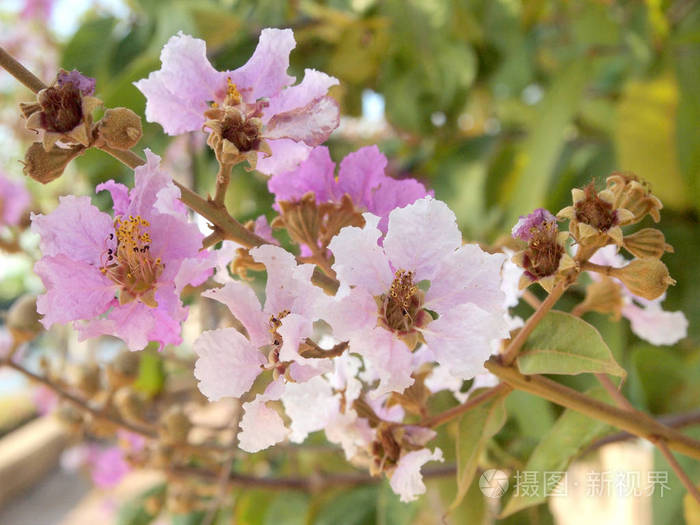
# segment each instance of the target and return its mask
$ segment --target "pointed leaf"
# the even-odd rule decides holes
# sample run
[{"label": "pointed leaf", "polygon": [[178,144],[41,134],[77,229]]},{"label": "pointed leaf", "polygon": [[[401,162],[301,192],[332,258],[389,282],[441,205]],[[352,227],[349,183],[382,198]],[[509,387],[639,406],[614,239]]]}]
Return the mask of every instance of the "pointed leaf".
[{"label": "pointed leaf", "polygon": [[520,371],[524,374],[565,374],[574,375],[584,373],[606,373],[624,378],[627,372],[617,364],[608,346],[594,327],[583,320],[563,312],[553,311],[546,315],[534,330],[526,342],[517,360]]}]

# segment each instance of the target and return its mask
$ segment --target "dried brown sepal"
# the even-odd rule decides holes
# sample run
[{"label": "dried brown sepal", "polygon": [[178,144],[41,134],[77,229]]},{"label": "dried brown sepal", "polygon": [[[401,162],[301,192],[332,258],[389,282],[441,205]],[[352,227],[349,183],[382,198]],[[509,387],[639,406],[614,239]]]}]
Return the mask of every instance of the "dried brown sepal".
[{"label": "dried brown sepal", "polygon": [[621,316],[621,312],[624,305],[624,300],[619,283],[608,277],[604,277],[600,280],[594,281],[587,287],[584,301],[577,306],[574,311],[579,315],[589,311],[595,311],[600,313],[612,315],[615,320],[619,320]]},{"label": "dried brown sepal", "polygon": [[387,403],[388,406],[396,405],[400,405],[407,411],[416,415],[425,416],[427,408],[426,404],[431,392],[425,384],[425,380],[432,372],[432,367],[428,365],[422,367],[417,371],[413,373],[414,383],[401,393],[393,392],[390,396]]},{"label": "dried brown sepal", "polygon": [[140,116],[128,108],[119,107],[107,109],[103,117],[97,124],[95,144],[99,146],[106,145],[112,148],[120,150],[129,150],[137,144],[142,136],[142,125]]},{"label": "dried brown sepal", "polygon": [[255,169],[257,161],[258,152],[271,154],[269,147],[261,137],[262,127],[262,120],[257,117],[248,117],[239,108],[229,106],[211,108],[204,113],[206,120],[203,127],[209,129],[209,135],[207,143],[215,153],[217,160],[223,165],[235,165],[244,161],[248,162],[250,169]]},{"label": "dried brown sepal", "polygon": [[24,166],[23,170],[24,174],[41,183],[46,184],[56,179],[62,175],[65,169],[71,161],[81,155],[87,149],[81,145],[73,146],[69,148],[54,148],[47,152],[41,144],[37,143],[33,143],[26,152],[24,160]]},{"label": "dried brown sepal", "polygon": [[674,252],[673,247],[669,244],[665,242],[665,236],[660,230],[653,228],[645,228],[633,234],[625,235],[623,241],[623,245],[626,250],[635,256],[641,258],[653,258],[660,259],[665,252]]}]

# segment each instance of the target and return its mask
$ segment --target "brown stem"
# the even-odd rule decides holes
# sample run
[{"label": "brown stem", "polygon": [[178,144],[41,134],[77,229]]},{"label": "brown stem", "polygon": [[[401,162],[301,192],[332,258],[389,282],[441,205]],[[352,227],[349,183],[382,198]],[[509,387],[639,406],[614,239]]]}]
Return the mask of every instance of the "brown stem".
[{"label": "brown stem", "polygon": [[19,81],[24,85],[35,93],[47,87],[42,81],[27,69],[13,57],[8,53],[6,52],[4,48],[0,47],[0,65]]},{"label": "brown stem", "polygon": [[618,389],[609,377],[602,373],[596,373],[595,375],[598,380],[605,389],[611,396],[618,406],[629,411],[636,411],[636,410],[623,394]]},{"label": "brown stem", "polygon": [[542,303],[538,297],[531,291],[527,289],[523,291],[522,296],[523,300],[530,305],[533,309],[537,310],[541,305]]},{"label": "brown stem", "polygon": [[444,424],[470,410],[497,397],[507,395],[513,388],[505,382],[500,384],[468,400],[464,403],[435,415],[424,419],[419,424],[419,426],[433,428]]},{"label": "brown stem", "polygon": [[502,354],[502,358],[505,365],[510,365],[515,359],[521,348],[531,333],[544,316],[547,314],[564,292],[568,285],[564,280],[558,284],[541,304],[536,311],[532,314],[523,327],[511,341]]},{"label": "brown stem", "polygon": [[[327,487],[353,486],[378,483],[382,481],[382,477],[373,477],[367,474],[359,473],[323,474],[300,477],[267,478],[235,473],[231,473],[227,483],[227,487],[255,487],[272,490],[296,490],[312,492],[321,490]],[[211,471],[195,467],[176,466],[170,469],[169,474],[176,478],[192,479],[194,477],[209,483],[218,483],[217,474]],[[426,469],[423,473],[423,478],[433,478],[453,476],[456,472],[455,464]]]},{"label": "brown stem", "polygon": [[215,195],[213,201],[215,205],[225,208],[225,199],[230,180],[230,175],[232,166],[229,164],[220,164],[219,170],[217,174]]},{"label": "brown stem", "polygon": [[640,418],[636,414],[616,407],[585,395],[549,379],[538,375],[523,375],[511,366],[505,366],[498,357],[494,356],[485,363],[485,367],[494,374],[515,388],[537,395],[554,403],[577,411],[592,418],[599,420],[653,442],[659,439],[665,440],[670,448],[696,459],[700,459],[700,442],[682,434],[650,418]]},{"label": "brown stem", "polygon": [[663,440],[659,440],[656,445],[659,449],[684,486],[697,502],[700,503],[700,491],[680,465],[669,449],[667,444]]},{"label": "brown stem", "polygon": [[592,271],[604,275],[608,276],[612,274],[617,269],[610,266],[596,264],[589,261],[582,261],[581,264],[581,270]]}]

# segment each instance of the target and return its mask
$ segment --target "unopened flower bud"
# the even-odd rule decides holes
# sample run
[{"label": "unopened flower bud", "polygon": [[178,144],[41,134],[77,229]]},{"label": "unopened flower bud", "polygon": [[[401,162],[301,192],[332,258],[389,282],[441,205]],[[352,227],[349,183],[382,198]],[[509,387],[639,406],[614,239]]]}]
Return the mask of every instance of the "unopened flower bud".
[{"label": "unopened flower bud", "polygon": [[671,278],[666,265],[657,259],[650,258],[646,259],[635,259],[626,266],[622,268],[614,268],[610,270],[610,275],[621,280],[631,293],[638,296],[649,300],[653,300],[661,296],[667,289],[669,285],[675,285],[676,281]]},{"label": "unopened flower bud", "polygon": [[665,236],[660,230],[653,228],[645,228],[635,233],[625,236],[623,242],[623,246],[632,254],[640,258],[659,258],[667,251],[673,253],[673,247],[665,242]]},{"label": "unopened flower bud", "polygon": [[77,386],[87,397],[92,397],[100,390],[101,382],[101,376],[99,367],[95,363],[82,366],[78,371]]},{"label": "unopened flower bud", "polygon": [[39,315],[36,310],[36,296],[29,294],[25,294],[16,300],[11,306],[7,317],[6,324],[8,329],[17,343],[24,343],[32,340],[44,329],[39,321]]},{"label": "unopened flower bud", "polygon": [[580,315],[588,311],[595,311],[600,313],[613,315],[615,319],[619,319],[624,302],[620,284],[609,277],[604,277],[600,280],[594,281],[587,287],[584,301],[573,309],[574,314]]},{"label": "unopened flower bud", "polygon": [[663,206],[660,200],[652,194],[649,185],[632,173],[614,173],[606,179],[607,185],[607,190],[613,197],[613,205],[617,208],[623,208],[629,211],[633,215],[623,224],[634,224],[640,222],[647,214],[651,215],[655,222],[659,222],[660,218],[660,211]]},{"label": "unopened flower bud", "polygon": [[178,407],[173,407],[165,413],[161,419],[161,435],[166,442],[175,443],[181,443],[186,442],[189,433],[192,427],[192,423],[182,409]]},{"label": "unopened flower bud", "polygon": [[69,163],[85,151],[85,147],[79,145],[68,148],[54,148],[47,152],[40,143],[33,143],[26,152],[24,160],[24,166],[23,170],[24,174],[41,183],[46,184],[61,176]]},{"label": "unopened flower bud", "polygon": [[137,422],[143,421],[143,417],[145,410],[145,405],[141,396],[130,387],[122,387],[114,394],[114,405],[118,412],[126,421]]},{"label": "unopened flower bud", "polygon": [[120,150],[128,150],[138,143],[142,135],[142,127],[141,118],[134,112],[127,108],[120,107],[106,110],[104,116],[98,124],[98,143],[103,142],[109,147]]}]

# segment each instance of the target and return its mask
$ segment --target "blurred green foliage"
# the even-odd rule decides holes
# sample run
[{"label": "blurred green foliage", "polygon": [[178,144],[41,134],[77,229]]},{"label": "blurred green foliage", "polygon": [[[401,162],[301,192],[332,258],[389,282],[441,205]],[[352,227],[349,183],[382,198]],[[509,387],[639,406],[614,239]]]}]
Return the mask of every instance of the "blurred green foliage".
[{"label": "blurred green foliage", "polygon": [[[292,54],[292,73],[301,78],[304,68],[315,67],[339,78],[340,86],[331,92],[340,102],[344,115],[361,117],[363,94],[369,89],[383,96],[389,131],[362,136],[339,132],[329,143],[335,160],[365,144],[377,142],[390,159],[390,168],[396,176],[412,175],[428,183],[457,213],[466,238],[489,242],[507,233],[518,216],[542,205],[555,212],[568,203],[570,189],[594,180],[600,185],[613,170],[633,171],[649,181],[665,205],[660,227],[677,252],[664,258],[679,285],[669,290],[666,309],[683,310],[690,321],[689,337],[673,348],[656,348],[639,342],[624,322],[615,324],[595,313],[585,317],[599,328],[617,361],[630,373],[625,391],[636,406],[660,414],[696,408],[700,395],[700,280],[696,278],[700,262],[700,132],[700,3],[689,0],[606,1],[600,0],[296,0],[130,0],[131,15],[122,21],[92,10],[63,48],[61,65],[97,77],[98,93],[108,107],[125,106],[143,114],[145,99],[132,83],[159,68],[159,49],[179,30],[207,40],[210,59],[218,69],[233,69],[244,63],[254,50],[261,27],[293,27],[298,47]],[[436,523],[455,495],[454,481],[430,484],[441,493],[442,507],[399,504],[385,484],[312,497],[245,490],[236,495],[235,522],[255,524],[379,524]],[[554,424],[560,410],[525,393],[514,393],[507,399],[508,420],[497,442],[524,465],[540,440],[586,427],[586,418],[566,414]],[[271,213],[264,177],[241,170],[233,180],[228,205],[239,219]],[[92,184],[113,178],[129,181],[129,172],[102,153],[93,150],[77,161]],[[202,193],[212,190],[216,167],[212,153],[192,147],[191,184]],[[486,504],[474,485],[450,519],[455,523],[482,523]],[[171,141],[157,124],[145,124],[142,144],[162,155]],[[549,511],[543,505],[511,516],[502,523],[551,523]],[[655,500],[656,515],[668,518],[662,523],[680,523],[681,499]],[[146,391],[159,388],[160,363],[153,361],[141,371]],[[592,387],[591,377],[576,376],[565,380],[580,389]],[[447,426],[437,440],[453,444],[455,428]],[[554,448],[548,457],[536,457],[543,464],[562,464]],[[201,513],[178,519],[183,523],[197,523]],[[135,507],[131,523],[147,523]],[[340,460],[330,458],[325,467],[342,468]],[[290,468],[284,456],[276,464],[280,471]],[[448,460],[455,459],[449,445],[444,448]],[[581,443],[568,444],[576,452]]]}]

